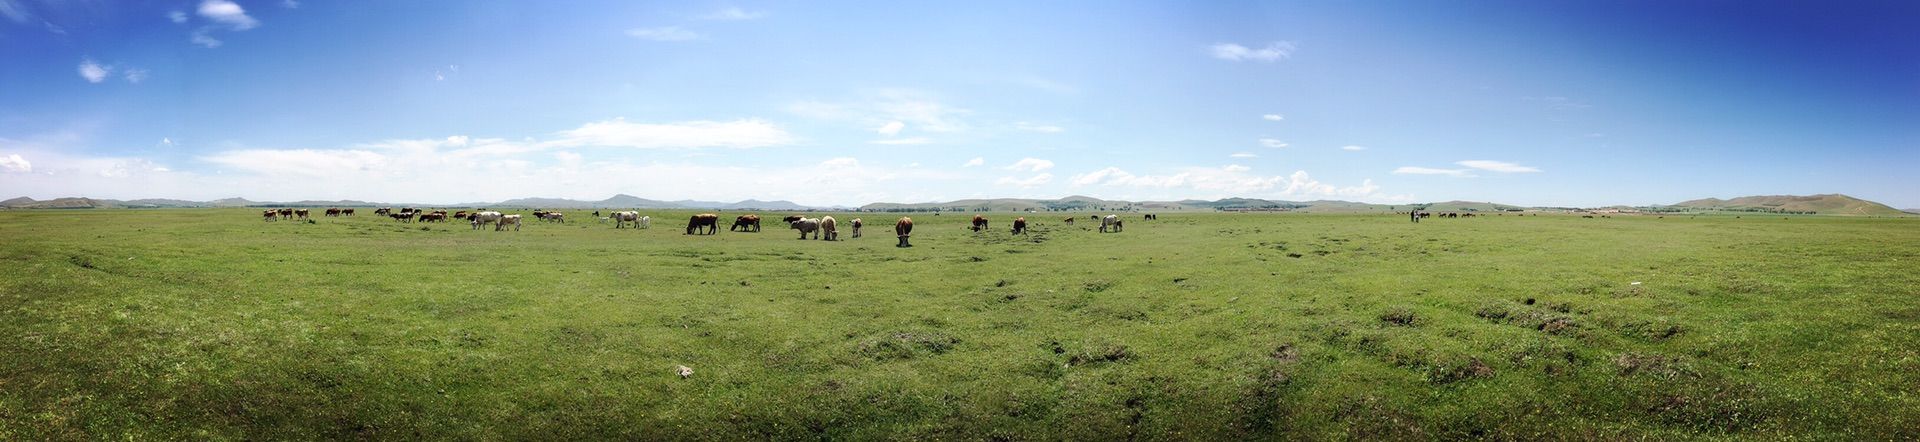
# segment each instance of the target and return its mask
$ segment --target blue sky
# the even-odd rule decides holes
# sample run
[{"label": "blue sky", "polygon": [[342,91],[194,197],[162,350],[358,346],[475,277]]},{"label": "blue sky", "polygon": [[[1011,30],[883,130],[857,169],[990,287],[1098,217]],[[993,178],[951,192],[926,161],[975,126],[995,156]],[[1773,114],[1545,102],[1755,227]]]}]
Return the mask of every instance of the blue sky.
[{"label": "blue sky", "polygon": [[535,196],[599,199],[618,193],[668,200],[782,199],[817,205],[1079,195],[1133,200],[1238,197],[1405,202],[1476,200],[1528,205],[1666,204],[1693,198],[1772,194],[1844,193],[1905,208],[1920,205],[1920,2],[1025,2],[944,4],[792,3],[177,1],[0,1],[0,197],[335,199],[451,203]]}]

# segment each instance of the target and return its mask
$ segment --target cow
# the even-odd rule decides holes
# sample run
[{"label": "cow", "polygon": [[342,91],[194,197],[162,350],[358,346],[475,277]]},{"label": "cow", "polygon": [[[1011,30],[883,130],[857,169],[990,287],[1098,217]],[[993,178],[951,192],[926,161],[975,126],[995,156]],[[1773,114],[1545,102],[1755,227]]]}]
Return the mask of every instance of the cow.
[{"label": "cow", "polygon": [[783,218],[782,217],[782,221],[790,224],[791,223],[803,219],[804,217],[797,215],[790,215]]},{"label": "cow", "polygon": [[[707,213],[690,216],[686,231],[686,234],[705,234],[709,235],[717,233],[717,224],[719,217],[717,214]],[[701,228],[706,228],[708,233],[696,233]]]},{"label": "cow", "polygon": [[342,209],[342,215],[345,216],[353,216],[355,212],[355,209],[349,208],[345,208],[347,209]]},{"label": "cow", "polygon": [[536,210],[531,213],[536,219],[545,220],[547,215],[551,212],[543,210]]},{"label": "cow", "polygon": [[761,219],[758,215],[749,214],[738,216],[729,230],[732,231],[742,231],[759,232],[761,225]]},{"label": "cow", "polygon": [[908,239],[913,228],[913,222],[910,217],[902,217],[896,222],[895,231],[900,243],[896,247],[911,247]]},{"label": "cow", "polygon": [[1024,217],[1018,217],[1013,221],[1012,228],[1012,234],[1025,234],[1027,229],[1027,222]]},{"label": "cow", "polygon": [[447,215],[443,212],[436,212],[432,213],[418,214],[418,220],[421,222],[435,222],[433,221],[445,222]]},{"label": "cow", "polygon": [[294,215],[293,209],[289,208],[278,209],[279,216],[283,219],[292,219]]},{"label": "cow", "polygon": [[382,207],[377,209],[373,209],[373,216],[385,216],[393,214],[393,207]]},{"label": "cow", "polygon": [[564,213],[558,212],[546,212],[539,218],[543,221],[565,223]]},{"label": "cow", "polygon": [[980,232],[988,227],[988,219],[980,215],[976,215],[972,217],[970,229],[976,232]]},{"label": "cow", "polygon": [[269,222],[277,221],[278,215],[276,210],[263,210],[264,221]]},{"label": "cow", "polygon": [[456,212],[453,216],[453,218],[458,219],[467,219],[471,214],[471,212],[463,210]]},{"label": "cow", "polygon": [[862,231],[863,223],[860,218],[856,218],[849,221],[852,228],[852,238],[860,238],[862,235]]},{"label": "cow", "polygon": [[329,208],[324,211],[324,216],[329,217],[338,217],[341,213],[341,209],[337,208]]},{"label": "cow", "polygon": [[819,226],[824,236],[824,240],[829,241],[838,241],[837,230],[837,223],[834,217],[828,216],[823,216],[819,222]]},{"label": "cow", "polygon": [[623,211],[619,212],[613,212],[609,214],[615,223],[617,229],[626,227],[629,223],[633,224],[637,229],[638,225],[638,212],[632,211]]},{"label": "cow", "polygon": [[513,226],[514,231],[520,231],[522,215],[516,214],[510,215],[502,215],[496,225],[496,231],[500,231],[510,224]]},{"label": "cow", "polygon": [[390,217],[397,221],[408,222],[412,222],[417,213],[411,212],[400,212],[402,213],[389,214]]},{"label": "cow", "polygon": [[1100,232],[1105,233],[1109,232],[1110,227],[1112,232],[1120,232],[1122,228],[1122,223],[1118,216],[1110,214],[1102,218],[1102,223],[1100,227]]},{"label": "cow", "polygon": [[641,216],[638,222],[639,228],[644,229],[650,229],[650,216]]},{"label": "cow", "polygon": [[806,240],[809,233],[814,233],[815,239],[819,238],[819,229],[821,220],[812,218],[801,218],[796,220],[789,222],[790,228],[799,231],[799,239]]},{"label": "cow", "polygon": [[1074,224],[1077,217],[1066,217],[1063,222],[1069,225],[1070,225]]},{"label": "cow", "polygon": [[482,211],[471,214],[468,218],[473,230],[478,230],[484,225],[491,223],[497,226],[503,215],[502,213],[493,211]]}]

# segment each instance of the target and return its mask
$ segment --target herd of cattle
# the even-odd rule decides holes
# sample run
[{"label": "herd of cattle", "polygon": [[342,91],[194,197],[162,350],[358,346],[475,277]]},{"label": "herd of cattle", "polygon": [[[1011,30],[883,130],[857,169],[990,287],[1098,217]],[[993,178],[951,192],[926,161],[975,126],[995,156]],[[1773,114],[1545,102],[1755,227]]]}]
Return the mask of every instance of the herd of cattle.
[{"label": "herd of cattle", "polygon": [[[451,214],[444,210],[428,211],[416,208],[400,208],[385,207],[374,210],[375,215],[389,217],[398,222],[447,222],[449,218],[465,220],[476,230],[491,224],[495,231],[502,231],[511,226],[514,231],[520,230],[522,215],[483,210],[479,211],[457,211]],[[813,218],[794,215],[782,219],[805,240],[811,234],[813,239],[832,241],[839,240],[839,223],[832,215]],[[625,228],[648,229],[651,225],[651,218],[634,211],[611,212],[605,216],[596,211],[592,214],[602,222],[613,221],[616,229]],[[694,235],[711,235],[717,233],[720,216],[711,212],[691,216],[685,234]],[[309,209],[268,209],[262,212],[265,221],[309,219]],[[737,216],[729,230],[739,232],[759,232],[761,228],[761,216],[753,214]],[[1120,232],[1123,224],[1118,215],[1092,215],[1093,219],[1101,222],[1100,233]],[[895,223],[895,232],[900,241],[899,247],[911,247],[908,238],[914,222],[908,217],[902,217]],[[565,214],[557,211],[536,210],[531,213],[535,218],[545,222],[566,223]],[[969,228],[976,233],[989,229],[989,219],[982,215],[974,215]],[[853,238],[861,238],[864,225],[863,219],[855,218],[847,222]],[[327,208],[324,213],[328,217],[354,216],[355,208]],[[1028,230],[1028,223],[1025,217],[1017,217],[1012,223],[1012,234],[1025,234]],[[1065,223],[1072,224],[1078,217],[1064,218]],[[1158,216],[1147,213],[1143,219],[1152,220]]]}]

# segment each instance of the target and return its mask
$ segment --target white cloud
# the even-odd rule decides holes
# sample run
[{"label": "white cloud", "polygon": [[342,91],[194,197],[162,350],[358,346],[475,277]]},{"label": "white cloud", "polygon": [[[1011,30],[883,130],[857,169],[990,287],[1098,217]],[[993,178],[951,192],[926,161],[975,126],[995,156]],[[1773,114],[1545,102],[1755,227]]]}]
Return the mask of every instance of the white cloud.
[{"label": "white cloud", "polygon": [[247,30],[258,26],[259,22],[246,14],[241,6],[229,0],[203,0],[196,11],[199,15],[217,23],[224,24],[237,31]]},{"label": "white cloud", "polygon": [[284,0],[282,3],[283,7],[290,9],[295,9],[299,8],[301,4],[295,0]]},{"label": "white cloud", "polygon": [[884,89],[863,93],[861,99],[843,102],[803,101],[788,105],[788,112],[804,117],[823,120],[850,121],[864,128],[880,127],[893,121],[899,121],[916,131],[939,133],[963,132],[971,127],[962,119],[970,110],[948,106],[928,93],[904,89]]},{"label": "white cloud", "polygon": [[872,144],[885,145],[920,145],[933,143],[932,139],[925,137],[910,137],[906,138],[895,138],[875,140],[868,142]]},{"label": "white cloud", "polygon": [[726,122],[698,121],[658,124],[632,123],[621,118],[585,124],[579,128],[560,132],[561,138],[547,143],[554,146],[594,146],[648,148],[686,148],[709,147],[746,148],[786,145],[793,142],[792,136],[784,130],[770,123],[756,119],[745,119]]},{"label": "white cloud", "polygon": [[1222,169],[1229,172],[1245,172],[1251,170],[1251,168],[1243,165],[1227,165]]},{"label": "white cloud", "polygon": [[1269,138],[1262,138],[1258,140],[1262,146],[1270,148],[1284,148],[1289,146],[1289,144],[1277,139]]},{"label": "white cloud", "polygon": [[764,17],[769,14],[764,11],[749,11],[736,7],[729,7],[700,17],[703,19],[710,20],[736,21],[741,20],[751,20]]},{"label": "white cloud", "polygon": [[1236,158],[1257,158],[1259,155],[1249,152],[1239,152],[1228,155],[1229,157]]},{"label": "white cloud", "polygon": [[1027,157],[1003,168],[1007,170],[1020,171],[1040,172],[1054,167],[1055,163],[1049,160]]},{"label": "white cloud", "polygon": [[1270,121],[1280,121],[1284,120],[1284,116],[1279,114],[1266,114],[1261,117],[1265,120]]},{"label": "white cloud", "polygon": [[1012,177],[1002,177],[995,182],[996,185],[1009,186],[1015,186],[1025,188],[1030,188],[1045,184],[1051,181],[1053,175],[1049,173],[1041,173],[1026,179],[1016,179]]},{"label": "white cloud", "polygon": [[113,67],[109,65],[102,65],[90,59],[84,59],[78,67],[78,74],[91,83],[100,83],[105,80],[107,76],[111,74]]},{"label": "white cloud", "polygon": [[175,10],[177,11],[172,11],[167,14],[168,19],[173,23],[180,24],[186,23],[188,19],[188,15],[184,12]]},{"label": "white cloud", "polygon": [[12,21],[18,23],[26,23],[30,17],[21,5],[16,4],[10,0],[0,0],[0,16],[3,16]]},{"label": "white cloud", "polygon": [[178,147],[177,143],[171,140],[170,137],[163,137],[163,139],[158,142],[156,146],[168,148],[173,148]]},{"label": "white cloud", "polygon": [[1221,43],[1211,46],[1209,50],[1213,57],[1231,61],[1247,61],[1270,62],[1289,58],[1297,47],[1294,43],[1287,41],[1270,42],[1265,48],[1253,49],[1235,43]]},{"label": "white cloud", "polygon": [[962,165],[962,167],[973,167],[980,166],[984,165],[984,157],[975,157]]},{"label": "white cloud", "polygon": [[1018,129],[1026,131],[1045,133],[1057,133],[1064,132],[1065,128],[1055,125],[1048,125],[1025,122],[1019,122],[1014,125]]},{"label": "white cloud", "polygon": [[1488,160],[1467,160],[1456,162],[1456,164],[1476,169],[1505,173],[1532,173],[1541,172],[1540,169],[1508,162]]},{"label": "white cloud", "polygon": [[1466,169],[1444,169],[1410,166],[1403,166],[1392,171],[1393,174],[1412,175],[1444,175],[1462,178],[1472,178],[1477,176]]},{"label": "white cloud", "polygon": [[1351,151],[1363,151],[1368,149],[1363,146],[1353,145],[1348,145],[1340,147],[1342,150]]},{"label": "white cloud", "polygon": [[876,130],[877,133],[888,136],[893,136],[898,134],[901,130],[905,128],[905,123],[897,120],[893,120],[886,123]]},{"label": "white cloud", "polygon": [[207,29],[201,29],[191,34],[190,39],[192,43],[201,45],[207,48],[216,48],[221,46],[224,42],[210,36]]},{"label": "white cloud", "polygon": [[0,172],[15,173],[32,173],[32,163],[18,154],[11,154],[0,158]]},{"label": "white cloud", "polygon": [[127,69],[124,73],[124,79],[131,83],[139,83],[148,78],[149,72],[144,69]]},{"label": "white cloud", "polygon": [[634,28],[626,31],[627,35],[638,38],[655,41],[670,42],[695,40],[702,38],[701,34],[674,26],[651,28]]}]

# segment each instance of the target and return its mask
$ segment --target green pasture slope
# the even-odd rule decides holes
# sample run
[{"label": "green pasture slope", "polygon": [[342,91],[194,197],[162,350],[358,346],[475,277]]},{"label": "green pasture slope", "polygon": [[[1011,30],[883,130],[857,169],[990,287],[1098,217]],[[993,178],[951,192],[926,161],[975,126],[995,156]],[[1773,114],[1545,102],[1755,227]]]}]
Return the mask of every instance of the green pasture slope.
[{"label": "green pasture slope", "polygon": [[[1065,226],[1056,214],[1040,214],[1030,236],[1009,236],[1010,214],[994,213],[991,233],[966,232],[964,215],[918,214],[914,248],[895,249],[890,214],[840,214],[869,220],[866,238],[805,242],[775,221],[763,232],[683,236],[685,212],[653,211],[653,229],[632,231],[590,221],[559,225],[531,222],[520,232],[469,231],[465,224],[401,224],[371,216],[266,224],[253,209],[209,210],[0,211],[0,440],[99,439],[1077,439],[1595,439],[1794,438],[1868,441],[1920,437],[1920,220],[1813,217],[1656,217],[1497,216],[1408,222],[1398,216],[1170,213],[1151,223],[1129,215],[1125,233],[1099,235],[1087,219]],[[686,380],[672,373],[677,364],[694,369]]]}]

